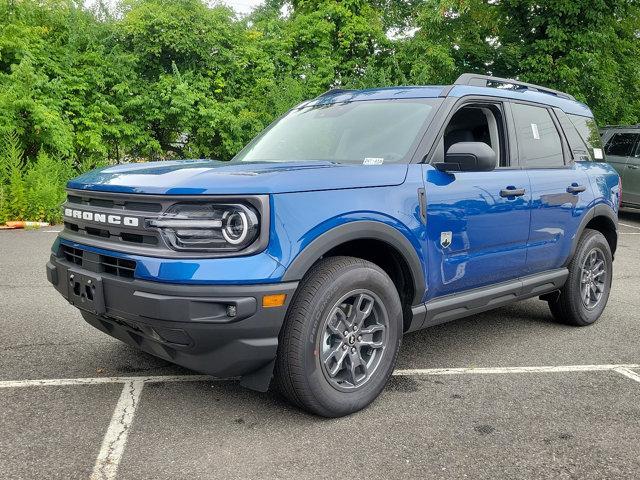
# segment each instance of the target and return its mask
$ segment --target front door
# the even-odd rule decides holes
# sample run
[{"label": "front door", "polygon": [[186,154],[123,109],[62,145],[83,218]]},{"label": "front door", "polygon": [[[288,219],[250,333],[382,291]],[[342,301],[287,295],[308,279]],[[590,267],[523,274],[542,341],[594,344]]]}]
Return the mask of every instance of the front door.
[{"label": "front door", "polygon": [[496,170],[488,172],[442,172],[430,165],[423,165],[423,171],[427,203],[425,248],[427,252],[427,300],[449,294],[515,279],[521,275],[526,263],[526,245],[529,231],[531,194],[527,174],[510,161],[513,155],[507,133],[508,129],[503,106],[500,102],[493,103],[465,104],[452,116],[441,138],[434,156],[436,161],[454,143],[461,141],[478,141],[486,143],[496,151],[499,161]]}]

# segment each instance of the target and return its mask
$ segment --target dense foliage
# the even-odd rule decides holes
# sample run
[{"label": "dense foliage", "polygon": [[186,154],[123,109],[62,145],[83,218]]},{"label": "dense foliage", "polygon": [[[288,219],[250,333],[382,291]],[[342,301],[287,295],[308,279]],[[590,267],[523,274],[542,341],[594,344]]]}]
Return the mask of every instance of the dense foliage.
[{"label": "dense foliage", "polygon": [[108,10],[100,4],[89,11],[81,0],[0,0],[0,221],[23,218],[57,220],[66,177],[100,164],[153,159],[200,157],[228,159],[274,118],[301,100],[333,87],[359,88],[400,84],[448,84],[463,72],[477,72],[514,77],[567,91],[591,106],[601,124],[640,123],[640,7],[635,0],[379,0],[268,0],[250,16],[239,19],[231,9],[201,0],[124,0]]}]

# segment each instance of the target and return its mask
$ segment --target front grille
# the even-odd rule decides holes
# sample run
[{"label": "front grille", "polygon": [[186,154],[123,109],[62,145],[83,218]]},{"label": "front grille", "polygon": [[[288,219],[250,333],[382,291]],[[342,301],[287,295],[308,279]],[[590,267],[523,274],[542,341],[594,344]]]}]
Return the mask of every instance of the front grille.
[{"label": "front grille", "polygon": [[124,278],[134,278],[134,274],[136,267],[136,262],[133,260],[125,259],[113,256],[94,253],[89,251],[62,244],[60,248],[60,255],[68,262],[81,267],[92,272],[112,275]]},{"label": "front grille", "polygon": [[[73,240],[83,242],[82,237],[86,238],[88,244],[106,248],[112,248],[109,244],[117,245],[138,247],[147,249],[163,248],[164,244],[157,229],[150,229],[145,227],[145,218],[156,218],[165,208],[161,201],[144,201],[145,199],[131,198],[140,196],[133,195],[93,192],[71,191],[67,196],[67,200],[63,208],[103,215],[102,222],[72,217],[65,215],[64,223],[65,231],[74,234]],[[138,226],[125,225],[123,221],[118,224],[108,223],[103,220],[111,216],[116,216],[121,218],[132,217],[138,220]]]},{"label": "front grille", "polygon": [[159,213],[162,209],[162,204],[155,202],[145,202],[124,200],[120,201],[112,199],[97,198],[90,196],[82,196],[70,194],[67,197],[67,203],[74,206],[83,207],[95,207],[118,210]]},{"label": "front grille", "polygon": [[215,196],[203,195],[157,195],[138,193],[109,192],[89,190],[68,189],[67,200],[63,206],[64,228],[60,236],[68,242],[104,250],[157,258],[212,258],[245,255],[265,247],[268,238],[269,224],[268,196],[264,195],[242,195],[242,201],[251,203],[262,214],[259,240],[242,252],[224,251],[207,253],[194,251],[178,251],[171,246],[169,241],[159,227],[151,226],[152,221],[161,217],[178,203],[206,201],[228,201],[234,203],[240,199],[234,196],[219,195]]}]

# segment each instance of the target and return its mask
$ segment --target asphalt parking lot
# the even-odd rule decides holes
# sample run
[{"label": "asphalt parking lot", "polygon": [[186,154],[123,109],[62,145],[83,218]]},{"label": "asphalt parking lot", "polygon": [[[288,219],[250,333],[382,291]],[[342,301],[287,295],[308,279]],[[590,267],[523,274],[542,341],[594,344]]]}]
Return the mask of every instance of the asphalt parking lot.
[{"label": "asphalt parking lot", "polygon": [[276,396],[244,390],[234,381],[212,381],[133,349],[93,329],[48,285],[43,270],[56,229],[0,232],[0,478],[223,478],[572,478],[638,478],[640,466],[640,213],[623,212],[612,294],[602,319],[593,326],[581,329],[553,324],[545,303],[532,300],[406,336],[396,373],[385,392],[370,408],[344,419],[327,420],[309,416],[286,404]]}]

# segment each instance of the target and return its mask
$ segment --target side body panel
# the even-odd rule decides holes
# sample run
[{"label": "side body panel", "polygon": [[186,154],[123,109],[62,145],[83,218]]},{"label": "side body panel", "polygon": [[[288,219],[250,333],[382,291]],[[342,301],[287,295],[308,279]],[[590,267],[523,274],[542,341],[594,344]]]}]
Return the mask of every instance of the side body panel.
[{"label": "side body panel", "polygon": [[[330,192],[314,192],[281,194],[273,196],[272,236],[269,250],[288,269],[282,280],[286,281],[299,280],[303,272],[290,266],[297,264],[300,256],[309,254],[308,247],[324,235],[349,223],[358,222],[376,223],[394,230],[402,235],[411,249],[422,278],[420,283],[424,284],[424,278],[426,271],[426,253],[424,249],[424,226],[419,199],[419,193],[422,187],[421,165],[409,164],[405,182],[401,185],[393,187],[341,190]],[[423,291],[417,293],[416,303],[423,301]],[[397,242],[390,238],[388,243],[397,248]],[[366,231],[359,238],[369,238]],[[313,258],[318,255],[314,250]],[[374,166],[366,168],[378,168]]]},{"label": "side body panel", "polygon": [[[527,261],[525,274],[529,275],[556,269],[567,265],[584,226],[593,215],[595,207],[603,203],[608,204],[613,212],[617,211],[616,205],[618,182],[614,169],[605,164],[585,160],[592,157],[582,150],[585,146],[582,142],[576,143],[580,136],[572,122],[567,121],[565,113],[561,111],[554,114],[549,111],[554,120],[555,128],[561,140],[564,163],[552,168],[525,168],[530,179],[532,200],[531,223],[527,251]],[[600,182],[608,185],[602,188],[593,185],[596,170],[602,172],[601,168],[607,169],[612,173],[601,177]],[[524,169],[526,152],[521,152],[522,145],[518,144],[520,162]],[[584,117],[594,118],[589,114]]]},{"label": "side body panel", "polygon": [[[430,299],[521,277],[526,261],[526,245],[528,236],[530,215],[530,199],[528,179],[525,173],[519,169],[499,169],[489,172],[467,172],[445,173],[439,171],[430,165],[425,165],[424,170],[427,205],[426,237],[423,242],[428,261],[427,283],[428,287],[426,298]],[[501,197],[500,190],[508,188],[524,188],[527,193],[519,197]],[[450,246],[441,242],[450,234],[451,240]]]},{"label": "side body panel", "polygon": [[[607,163],[597,162],[581,162],[577,164],[585,170],[589,178],[593,192],[594,197],[589,207],[592,212],[595,209],[605,209],[612,212],[617,217],[618,213],[619,195],[618,174],[614,168]],[[623,186],[623,198],[624,196],[624,184]]]},{"label": "side body panel", "polygon": [[[566,168],[542,169],[531,169],[527,170],[530,179],[532,200],[531,223],[528,244],[526,274],[531,274],[560,267],[564,265],[571,251],[572,241],[578,233],[581,221],[587,210],[596,203],[588,175],[589,162],[577,162]],[[585,188],[584,192],[570,193],[567,189],[572,186]]]}]

